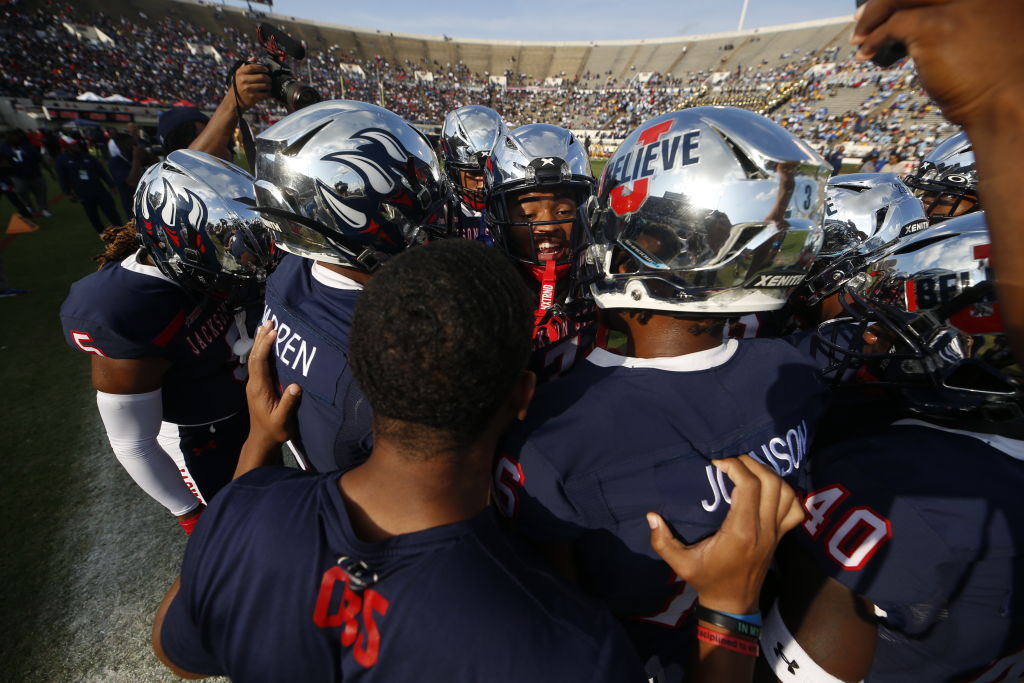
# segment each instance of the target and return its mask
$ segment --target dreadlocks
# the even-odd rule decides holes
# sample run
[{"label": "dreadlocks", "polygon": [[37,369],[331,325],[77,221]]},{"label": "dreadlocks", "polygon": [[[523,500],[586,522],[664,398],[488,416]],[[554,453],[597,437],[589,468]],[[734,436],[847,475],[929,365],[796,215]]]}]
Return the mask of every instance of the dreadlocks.
[{"label": "dreadlocks", "polygon": [[121,226],[111,226],[106,228],[101,235],[101,239],[106,245],[103,253],[92,258],[99,263],[97,270],[110,263],[121,262],[139,247],[134,219]]}]

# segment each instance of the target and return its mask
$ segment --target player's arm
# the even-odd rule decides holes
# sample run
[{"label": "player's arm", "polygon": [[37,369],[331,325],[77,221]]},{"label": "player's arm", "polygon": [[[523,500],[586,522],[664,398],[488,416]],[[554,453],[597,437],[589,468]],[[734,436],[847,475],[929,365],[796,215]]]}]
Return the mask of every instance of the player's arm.
[{"label": "player's arm", "polygon": [[752,680],[758,652],[757,636],[760,619],[758,603],[762,585],[779,539],[803,520],[803,513],[792,489],[775,474],[748,456],[713,461],[734,483],[731,507],[720,529],[713,535],[691,546],[686,546],[673,536],[660,516],[652,512],[647,516],[651,531],[651,545],[679,576],[698,592],[698,632],[699,650],[693,680],[703,682],[738,682]]},{"label": "player's arm", "polygon": [[250,415],[250,432],[242,447],[234,478],[261,466],[281,463],[281,444],[294,436],[294,411],[302,391],[297,383],[286,388],[282,396],[278,394],[271,366],[271,350],[277,335],[272,321],[267,321],[257,329],[256,336],[248,360],[248,380],[246,386],[247,401]]},{"label": "player's arm", "polygon": [[160,661],[174,674],[184,679],[199,679],[207,676],[182,669],[169,659],[163,648],[161,637],[167,612],[179,591],[180,585],[180,575],[168,590],[157,610],[152,627],[151,640],[154,652]]},{"label": "player's arm", "polygon": [[1020,193],[1019,164],[1024,155],[1024,43],[1017,38],[1024,34],[1024,4],[1017,0],[871,0],[858,11],[856,30],[851,42],[860,46],[857,58],[868,59],[889,39],[902,40],[916,65],[921,81],[950,121],[963,125],[973,145],[979,181],[979,194],[987,214],[1001,313],[1017,358],[1024,359],[1024,240],[1019,239],[1019,218],[1024,212],[1024,194]]},{"label": "player's arm", "polygon": [[161,427],[163,411],[161,386],[170,362],[161,358],[118,359],[97,355],[92,355],[92,381],[97,393],[97,405],[112,449],[118,460],[133,479],[144,491],[178,517],[186,531],[190,530],[189,522],[202,511],[201,503],[189,489],[172,457],[162,448],[157,439]]},{"label": "player's arm", "polygon": [[229,145],[237,124],[237,110],[246,111],[259,102],[269,97],[271,81],[265,66],[259,64],[249,63],[239,67],[232,76],[233,85],[230,87],[205,127],[190,145],[189,149],[201,151],[230,161]]},{"label": "player's arm", "polygon": [[778,600],[765,622],[762,632],[763,659],[774,678],[783,681],[816,680],[861,681],[868,675],[874,656],[877,633],[877,621],[872,604],[820,570],[815,559],[810,557],[795,543],[786,543],[777,554],[782,582]]}]

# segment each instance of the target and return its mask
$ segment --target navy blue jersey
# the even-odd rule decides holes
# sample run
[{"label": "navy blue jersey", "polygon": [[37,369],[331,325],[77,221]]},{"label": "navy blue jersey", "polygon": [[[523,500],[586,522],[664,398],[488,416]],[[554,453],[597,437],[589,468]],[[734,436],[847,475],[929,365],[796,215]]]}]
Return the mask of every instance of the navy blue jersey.
[{"label": "navy blue jersey", "polygon": [[182,425],[206,424],[246,410],[244,387],[245,370],[233,353],[232,345],[238,334],[234,313],[220,308],[200,308],[184,289],[161,274],[157,267],[139,263],[136,254],[119,263],[109,264],[73,284],[60,312],[66,341],[75,349],[96,355],[119,359],[161,358],[170,361],[171,366],[164,375],[162,387],[163,420]]},{"label": "navy blue jersey", "polygon": [[188,671],[227,675],[239,681],[640,681],[642,668],[611,615],[525,559],[488,510],[469,520],[372,543],[357,538],[338,486],[339,473],[315,474],[280,468],[260,468],[231,483],[203,515],[188,544],[182,566],[180,591],[167,612],[161,640],[168,658]]},{"label": "navy blue jersey", "polygon": [[683,646],[692,641],[692,633],[681,628],[696,598],[650,547],[645,512],[658,511],[682,540],[690,545],[717,531],[727,512],[731,483],[709,460],[748,453],[789,479],[803,466],[813,426],[827,401],[827,392],[818,379],[812,361],[780,339],[730,341],[713,350],[667,359],[639,359],[617,356],[598,348],[567,377],[539,389],[526,421],[516,426],[503,443],[496,478],[496,497],[504,510],[527,535],[542,542],[572,544],[581,569],[582,582],[586,589],[602,597],[625,623],[642,657],[658,657],[648,663],[650,673],[671,671],[670,663],[684,655]]},{"label": "navy blue jersey", "polygon": [[100,162],[89,154],[74,155],[69,153],[59,155],[55,162],[58,181],[63,191],[85,199],[94,195],[106,193],[106,186],[113,186],[113,182],[106,170]]},{"label": "navy blue jersey", "polygon": [[267,282],[264,318],[273,320],[278,334],[274,347],[277,378],[283,388],[294,382],[302,387],[303,395],[296,412],[297,436],[294,443],[318,471],[327,471],[348,467],[365,459],[372,444],[372,412],[348,365],[348,339],[360,287],[350,280],[350,289],[329,285],[328,278],[341,278],[336,273],[314,273],[314,261],[286,254]]},{"label": "navy blue jersey", "polygon": [[539,311],[533,337],[533,348],[527,368],[536,374],[538,383],[545,382],[565,374],[586,357],[594,347],[598,327],[596,307],[592,304],[577,305],[571,313],[559,306],[543,312]]},{"label": "navy blue jersey", "polygon": [[[901,681],[1016,680],[1024,671],[1024,548],[1024,509],[1019,504],[1024,485],[1024,463],[973,437],[916,425],[895,425],[873,435],[841,443],[814,453],[813,467],[802,473],[807,519],[794,535],[828,575],[884,610],[869,681]],[[1010,662],[992,663],[1017,652],[1017,675],[1003,677]]]},{"label": "navy blue jersey", "polygon": [[484,214],[470,209],[460,202],[453,211],[454,229],[455,234],[463,238],[482,242],[488,246],[494,246],[494,242],[486,225]]}]

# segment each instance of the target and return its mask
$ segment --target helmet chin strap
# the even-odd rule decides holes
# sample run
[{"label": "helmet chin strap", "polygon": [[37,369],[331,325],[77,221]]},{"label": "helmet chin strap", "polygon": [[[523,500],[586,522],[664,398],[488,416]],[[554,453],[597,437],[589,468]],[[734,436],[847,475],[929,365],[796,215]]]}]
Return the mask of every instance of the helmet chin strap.
[{"label": "helmet chin strap", "polygon": [[536,338],[540,329],[545,327],[547,331],[547,339],[552,341],[560,337],[559,328],[554,314],[556,285],[561,276],[568,272],[571,264],[557,264],[555,260],[549,260],[543,267],[535,266],[530,266],[530,272],[540,283],[538,307],[534,314],[534,338]]}]

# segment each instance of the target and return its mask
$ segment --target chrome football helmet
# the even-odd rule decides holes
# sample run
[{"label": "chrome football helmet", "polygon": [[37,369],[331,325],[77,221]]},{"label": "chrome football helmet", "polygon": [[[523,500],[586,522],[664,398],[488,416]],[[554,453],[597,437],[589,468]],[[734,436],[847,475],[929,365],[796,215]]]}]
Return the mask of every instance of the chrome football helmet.
[{"label": "chrome football helmet", "polygon": [[[551,260],[567,270],[572,263],[575,246],[585,230],[586,208],[593,194],[595,184],[588,156],[582,144],[569,130],[549,124],[529,124],[510,131],[503,126],[492,152],[485,165],[485,183],[487,195],[485,218],[496,245],[533,270],[544,269]],[[562,219],[544,220],[516,220],[517,197],[525,193],[547,191],[566,196],[575,204],[573,214]],[[567,241],[554,229],[572,222],[572,229]]]},{"label": "chrome football helmet", "polygon": [[[990,258],[991,247],[984,212],[975,212],[953,219],[901,241],[897,247],[867,268],[870,280],[860,292],[849,289],[843,303],[847,316],[824,322],[818,329],[819,342],[833,355],[835,369],[862,365],[880,382],[898,387],[910,411],[938,418],[975,419],[1012,425],[1024,437],[1024,373],[1013,358],[1000,316]],[[884,340],[883,349],[866,349],[860,341],[862,334],[848,335],[858,341],[850,347],[836,343],[835,331],[852,323]]]},{"label": "chrome football helmet", "polygon": [[399,116],[383,108],[363,102],[337,100],[317,103],[290,114],[256,137],[256,193],[261,214],[281,249],[301,256],[369,272],[408,247],[445,231],[439,163],[426,137]]},{"label": "chrome football helmet", "polygon": [[499,114],[488,107],[477,105],[467,105],[451,111],[445,116],[440,135],[440,144],[445,174],[455,196],[472,211],[482,211],[486,194],[484,188],[469,188],[463,182],[462,173],[466,172],[479,175],[482,183],[485,162],[491,151],[503,126],[503,122]]},{"label": "chrome football helmet", "polygon": [[925,210],[932,222],[938,222],[971,211],[980,209],[977,174],[972,144],[964,132],[959,132],[941,143],[924,158],[918,168],[905,179],[906,184],[915,189],[925,205]]},{"label": "chrome football helmet", "polygon": [[275,261],[274,245],[255,210],[254,178],[242,169],[213,156],[194,150],[176,150],[147,170],[140,180],[134,198],[135,221],[140,241],[162,273],[195,295],[239,303],[261,295],[261,287]]},{"label": "chrome football helmet", "polygon": [[885,250],[892,247],[897,241],[928,228],[929,222],[921,202],[900,179],[897,173],[880,174],[850,174],[831,177],[827,184],[823,241],[821,249],[808,277],[797,293],[799,300],[806,305],[813,305],[836,292],[854,278],[862,277],[863,268]]},{"label": "chrome football helmet", "polygon": [[781,309],[792,291],[802,282],[821,245],[824,191],[832,167],[810,146],[763,116],[732,107],[700,107],[666,114],[647,121],[631,133],[605,166],[598,192],[590,246],[584,251],[578,275],[600,307],[659,310],[703,316],[732,316]]}]

